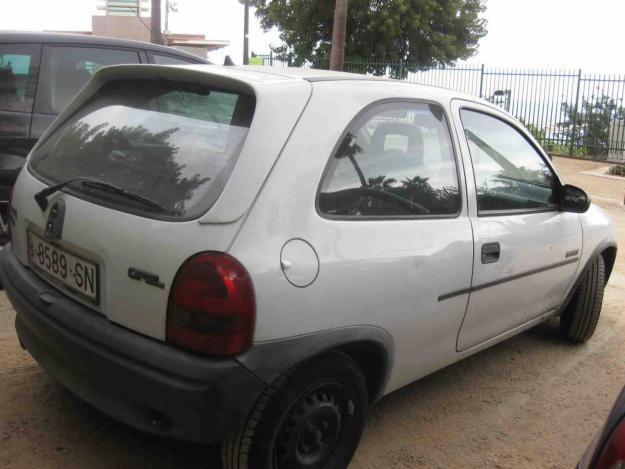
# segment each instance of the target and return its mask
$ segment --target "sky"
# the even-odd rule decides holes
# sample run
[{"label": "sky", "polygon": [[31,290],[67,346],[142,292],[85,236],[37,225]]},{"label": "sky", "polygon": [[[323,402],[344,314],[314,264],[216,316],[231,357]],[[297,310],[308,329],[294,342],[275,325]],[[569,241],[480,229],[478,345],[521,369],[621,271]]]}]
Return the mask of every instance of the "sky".
[{"label": "sky", "polygon": [[[487,0],[487,10],[484,16],[488,21],[488,34],[480,42],[478,54],[468,61],[493,67],[584,69],[589,72],[625,73],[625,55],[621,50],[623,45],[622,32],[625,25],[625,0]],[[178,0],[178,12],[170,15],[170,31],[177,33],[202,33],[209,39],[224,39],[230,41],[230,46],[209,56],[217,63],[228,53],[237,64],[242,61],[243,7],[238,0]],[[0,0],[0,29],[85,31],[91,29],[91,16],[96,10],[97,0]],[[268,53],[270,45],[280,43],[277,31],[263,32],[256,18],[252,13],[250,27],[250,51]]]}]

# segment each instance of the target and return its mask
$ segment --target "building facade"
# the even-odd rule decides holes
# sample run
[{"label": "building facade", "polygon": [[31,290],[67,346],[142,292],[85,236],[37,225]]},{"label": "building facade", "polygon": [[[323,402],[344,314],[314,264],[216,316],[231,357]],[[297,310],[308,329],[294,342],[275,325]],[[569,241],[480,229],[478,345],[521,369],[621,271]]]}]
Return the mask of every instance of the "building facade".
[{"label": "building facade", "polygon": [[[150,8],[151,2],[147,0],[98,0],[97,7],[98,14],[92,16],[92,34],[102,36],[136,40],[150,42]],[[171,34],[166,31],[163,36],[165,44],[197,55],[206,59],[207,53],[229,45],[229,41],[206,39],[204,35],[198,34]],[[168,0],[163,0],[164,10],[168,8]]]}]

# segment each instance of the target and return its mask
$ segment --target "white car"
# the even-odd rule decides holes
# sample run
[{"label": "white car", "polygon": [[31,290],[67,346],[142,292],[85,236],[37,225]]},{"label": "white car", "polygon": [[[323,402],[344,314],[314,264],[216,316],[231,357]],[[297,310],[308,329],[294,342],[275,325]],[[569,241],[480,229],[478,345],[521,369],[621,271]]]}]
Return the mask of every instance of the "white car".
[{"label": "white car", "polygon": [[345,468],[358,445],[368,405],[390,392],[554,316],[560,316],[564,337],[583,342],[592,336],[600,313],[603,290],[615,260],[616,244],[612,221],[578,188],[564,184],[538,143],[517,121],[490,103],[443,89],[333,72],[247,67],[125,65],[101,69],[34,147],[15,187],[10,212],[11,240],[0,259],[2,282],[17,312],[16,329],[22,344],[63,386],[120,421],[153,434],[222,446],[224,468]]}]

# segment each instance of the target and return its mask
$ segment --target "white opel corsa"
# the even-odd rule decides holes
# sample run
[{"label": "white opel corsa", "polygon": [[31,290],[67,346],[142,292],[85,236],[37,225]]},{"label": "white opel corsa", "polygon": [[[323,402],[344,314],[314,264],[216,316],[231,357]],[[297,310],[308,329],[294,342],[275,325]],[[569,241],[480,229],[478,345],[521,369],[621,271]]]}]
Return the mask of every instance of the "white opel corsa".
[{"label": "white opel corsa", "polygon": [[584,342],[593,334],[600,312],[604,286],[615,262],[616,246],[613,224],[580,188],[565,185],[536,141],[517,121],[489,103],[446,90],[369,77],[311,70],[202,66],[175,67],[140,65],[101,69],[34,147],[15,187],[10,212],[11,239],[0,259],[2,282],[17,313],[15,326],[23,347],[65,387],[118,420],[158,435],[221,446],[224,468],[346,468],[359,442],[368,405],[381,396],[557,315],[565,338]]}]

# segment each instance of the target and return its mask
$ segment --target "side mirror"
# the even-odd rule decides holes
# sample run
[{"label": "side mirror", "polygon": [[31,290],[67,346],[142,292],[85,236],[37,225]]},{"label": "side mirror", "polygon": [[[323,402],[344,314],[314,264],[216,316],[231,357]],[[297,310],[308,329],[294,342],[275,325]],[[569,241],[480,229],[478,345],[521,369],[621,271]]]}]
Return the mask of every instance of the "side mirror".
[{"label": "side mirror", "polygon": [[569,185],[564,185],[562,188],[560,205],[563,211],[575,213],[585,213],[589,208],[591,203],[590,198],[584,190],[575,186]]}]

